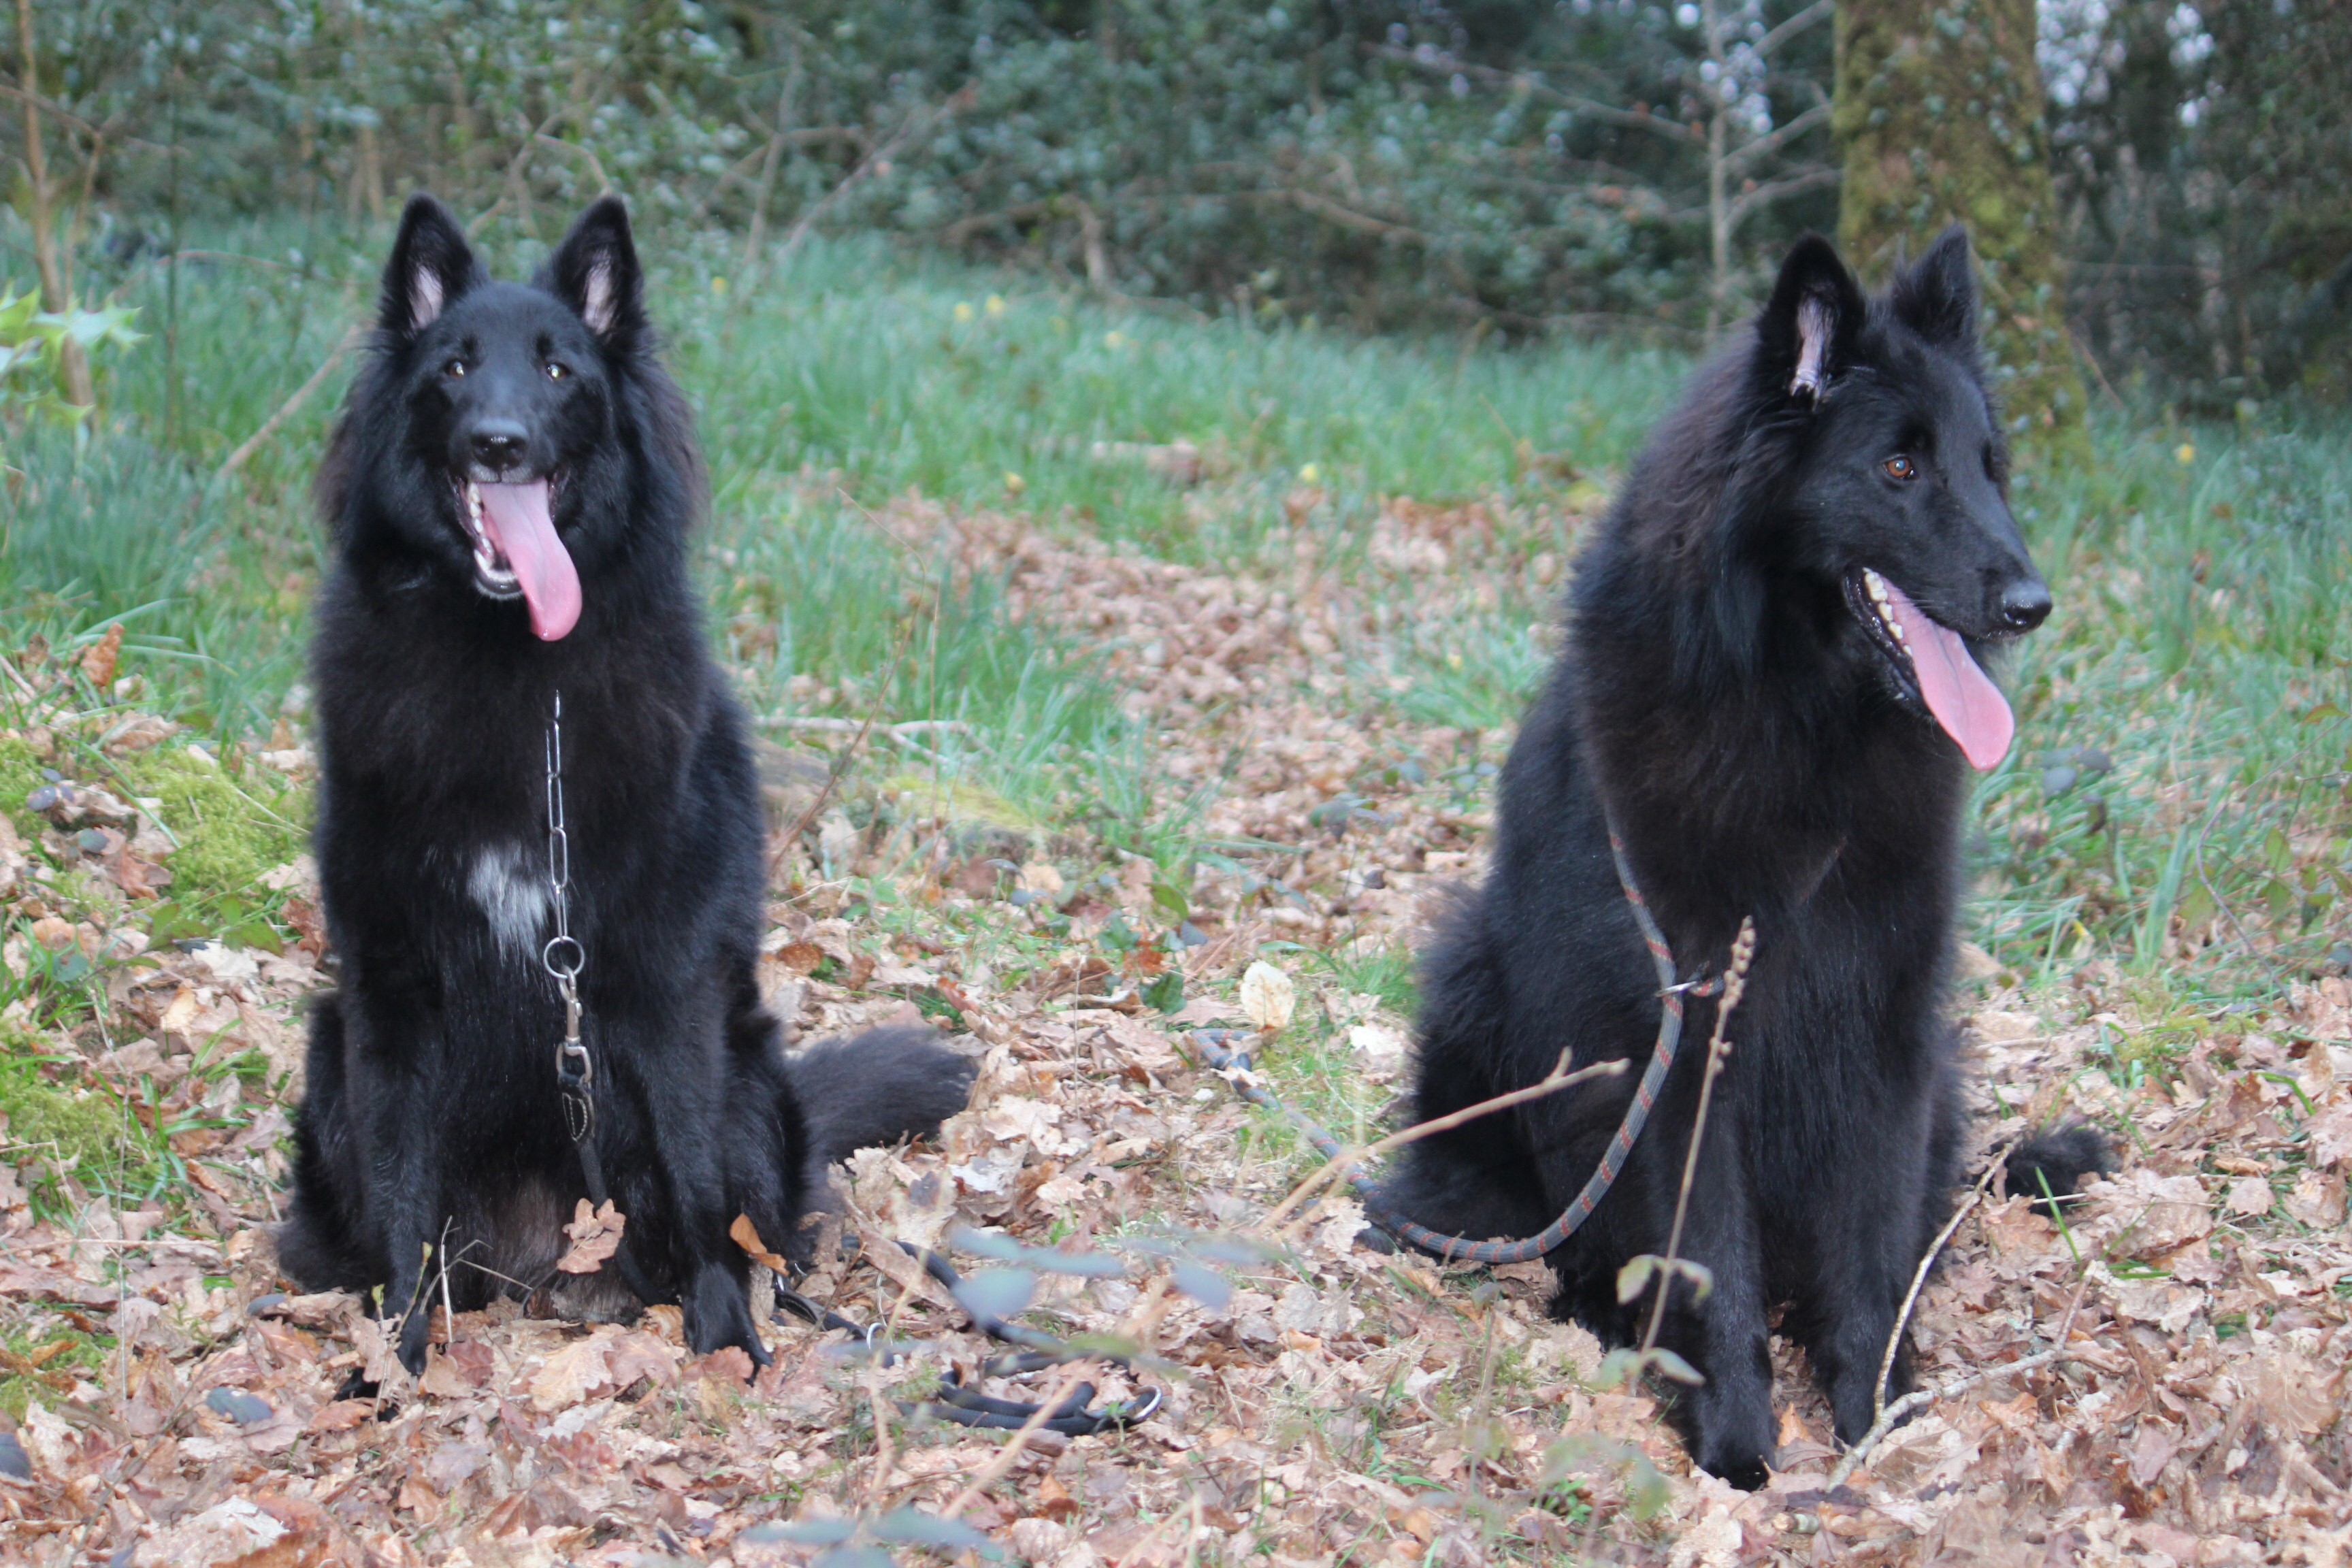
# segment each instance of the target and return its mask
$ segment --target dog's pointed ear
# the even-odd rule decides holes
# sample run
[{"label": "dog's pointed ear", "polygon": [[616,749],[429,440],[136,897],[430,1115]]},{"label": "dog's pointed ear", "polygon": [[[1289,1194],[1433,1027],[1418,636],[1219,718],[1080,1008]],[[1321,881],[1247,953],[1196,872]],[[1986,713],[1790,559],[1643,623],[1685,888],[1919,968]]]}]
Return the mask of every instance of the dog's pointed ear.
[{"label": "dog's pointed ear", "polygon": [[1899,273],[1889,295],[1894,317],[1929,342],[1966,353],[1974,351],[1977,342],[1979,300],[1969,241],[1965,229],[1957,223],[1947,229],[1916,265]]},{"label": "dog's pointed ear", "polygon": [[608,195],[595,202],[581,216],[546,265],[541,284],[568,303],[598,337],[614,345],[625,345],[644,326],[642,274],[632,237],[626,208],[619,197]]},{"label": "dog's pointed ear", "polygon": [[1839,370],[1849,361],[1852,345],[1863,324],[1867,305],[1858,284],[1828,240],[1811,234],[1799,240],[1784,261],[1771,298],[1756,322],[1763,363],[1781,395],[1817,403]]},{"label": "dog's pointed ear", "polygon": [[421,193],[412,197],[405,208],[382,284],[379,323],[383,330],[404,341],[421,331],[466,292],[482,281],[484,276],[454,215],[434,197]]}]

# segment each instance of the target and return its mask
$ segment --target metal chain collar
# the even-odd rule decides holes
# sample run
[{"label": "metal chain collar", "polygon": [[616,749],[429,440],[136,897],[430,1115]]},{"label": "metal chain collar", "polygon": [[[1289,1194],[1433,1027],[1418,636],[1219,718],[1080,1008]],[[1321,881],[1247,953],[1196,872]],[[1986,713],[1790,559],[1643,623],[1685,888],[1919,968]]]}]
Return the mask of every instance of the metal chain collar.
[{"label": "metal chain collar", "polygon": [[578,977],[584,968],[584,949],[569,929],[569,848],[562,788],[562,707],[560,690],[555,694],[545,744],[548,871],[556,933],[542,947],[542,965],[555,981],[565,1007],[565,1034],[556,1047],[556,1068],[570,1134],[575,1144],[584,1144],[593,1131],[593,1062],[582,1039]]}]

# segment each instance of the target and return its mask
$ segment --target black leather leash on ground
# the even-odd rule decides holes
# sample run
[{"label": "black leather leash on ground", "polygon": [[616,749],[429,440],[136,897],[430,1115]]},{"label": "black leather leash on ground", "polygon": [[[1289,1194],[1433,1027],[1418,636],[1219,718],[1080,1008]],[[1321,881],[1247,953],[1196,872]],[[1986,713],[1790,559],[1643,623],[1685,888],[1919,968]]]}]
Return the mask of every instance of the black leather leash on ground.
[{"label": "black leather leash on ground", "polygon": [[[898,1246],[922,1263],[927,1273],[949,1291],[981,1332],[1014,1348],[992,1357],[978,1370],[979,1378],[1016,1376],[1079,1360],[1097,1359],[1130,1368],[1127,1356],[1097,1351],[1071,1351],[1051,1337],[975,1310],[953,1295],[962,1279],[945,1257],[901,1241]],[[1042,1408],[1038,1403],[997,1399],[965,1383],[951,1366],[942,1377],[937,1395],[925,1401],[896,1401],[901,1412],[969,1426],[1016,1430],[1027,1425]],[[1150,1417],[1162,1403],[1161,1390],[1150,1388],[1136,1398],[1092,1410],[1096,1387],[1082,1381],[1043,1421],[1041,1428],[1067,1436],[1091,1436],[1129,1426]],[[781,1274],[774,1276],[778,1316],[786,1310],[820,1328],[843,1330],[860,1339],[885,1367],[898,1355],[880,1337],[881,1324],[861,1325],[802,1296]]]},{"label": "black leather leash on ground", "polygon": [[[1509,1240],[1484,1240],[1439,1233],[1422,1226],[1381,1202],[1376,1179],[1359,1166],[1349,1167],[1345,1178],[1357,1192],[1370,1223],[1398,1240],[1444,1262],[1490,1266],[1537,1260],[1564,1243],[1590,1216],[1620,1173],[1657,1100],[1676,1055],[1684,1024],[1685,994],[1712,994],[1716,985],[1677,982],[1675,959],[1634,879],[1624,847],[1612,823],[1608,829],[1611,852],[1624,897],[1656,971],[1660,988],[1661,1020],[1651,1061],[1598,1168],[1566,1209],[1552,1224],[1532,1237]],[[1333,1135],[1279,1100],[1258,1080],[1249,1054],[1223,1044],[1240,1031],[1196,1030],[1190,1037],[1204,1061],[1247,1100],[1286,1116],[1327,1159],[1340,1159],[1346,1149]]]}]

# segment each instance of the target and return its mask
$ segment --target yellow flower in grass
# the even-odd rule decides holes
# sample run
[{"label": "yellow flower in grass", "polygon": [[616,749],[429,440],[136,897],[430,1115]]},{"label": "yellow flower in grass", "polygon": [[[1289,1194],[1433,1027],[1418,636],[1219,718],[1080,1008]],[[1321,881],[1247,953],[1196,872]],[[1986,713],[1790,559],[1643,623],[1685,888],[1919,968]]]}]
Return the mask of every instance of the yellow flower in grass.
[{"label": "yellow flower in grass", "polygon": [[974,312],[971,303],[959,301],[953,308],[952,316],[954,321],[959,323],[967,323],[973,320]]}]

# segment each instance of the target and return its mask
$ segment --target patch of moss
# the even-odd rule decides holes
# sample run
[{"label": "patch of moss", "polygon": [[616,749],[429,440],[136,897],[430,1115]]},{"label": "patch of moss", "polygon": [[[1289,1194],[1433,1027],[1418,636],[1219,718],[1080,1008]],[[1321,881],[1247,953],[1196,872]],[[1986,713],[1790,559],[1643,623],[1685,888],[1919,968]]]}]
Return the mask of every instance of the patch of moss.
[{"label": "patch of moss", "polygon": [[[60,1382],[70,1388],[72,1378],[102,1369],[114,1344],[113,1336],[98,1336],[58,1326],[39,1331],[19,1331],[0,1338],[15,1357],[38,1358],[39,1373],[34,1377],[16,1375],[0,1378],[0,1409],[15,1421],[23,1421],[30,1398],[38,1397],[51,1406],[61,1397]],[[66,1342],[63,1349],[55,1348],[59,1340]]]},{"label": "patch of moss", "polygon": [[279,786],[255,770],[233,778],[222,766],[200,761],[184,749],[173,746],[126,761],[122,770],[142,795],[161,798],[160,817],[182,845],[171,858],[175,902],[243,891],[264,873],[290,860],[302,850],[310,806],[306,791]]},{"label": "patch of moss", "polygon": [[6,1141],[13,1159],[32,1152],[61,1161],[77,1161],[76,1169],[100,1180],[113,1180],[152,1163],[143,1131],[115,1100],[97,1090],[69,1088],[48,1080],[25,1044],[0,1044],[0,1113],[7,1117]]},{"label": "patch of moss", "polygon": [[18,737],[0,735],[0,812],[5,812],[20,834],[29,839],[40,825],[24,805],[26,796],[44,783],[41,762],[28,742]]}]

